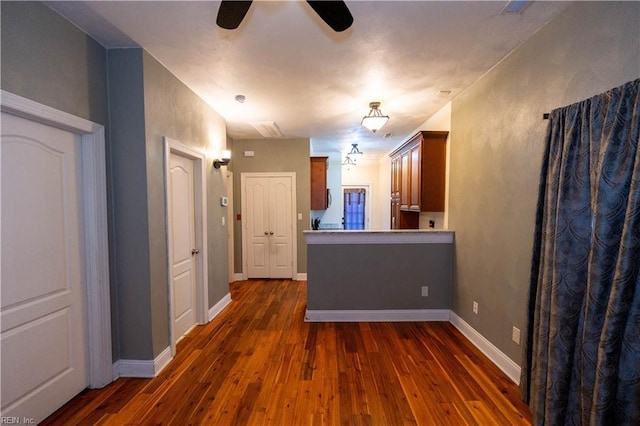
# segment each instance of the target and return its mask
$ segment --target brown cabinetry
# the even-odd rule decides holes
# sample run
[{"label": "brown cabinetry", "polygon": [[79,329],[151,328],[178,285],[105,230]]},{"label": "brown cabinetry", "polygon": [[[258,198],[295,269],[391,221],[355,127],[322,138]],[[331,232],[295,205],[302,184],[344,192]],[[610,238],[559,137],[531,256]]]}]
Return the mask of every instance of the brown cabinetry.
[{"label": "brown cabinetry", "polygon": [[440,131],[420,131],[406,143],[391,154],[391,229],[418,228],[419,218],[419,212],[444,212],[446,153],[446,141],[448,132]]},{"label": "brown cabinetry", "polygon": [[327,188],[327,163],[328,157],[312,157],[310,158],[311,202],[310,210],[326,210],[329,205],[329,192]]}]

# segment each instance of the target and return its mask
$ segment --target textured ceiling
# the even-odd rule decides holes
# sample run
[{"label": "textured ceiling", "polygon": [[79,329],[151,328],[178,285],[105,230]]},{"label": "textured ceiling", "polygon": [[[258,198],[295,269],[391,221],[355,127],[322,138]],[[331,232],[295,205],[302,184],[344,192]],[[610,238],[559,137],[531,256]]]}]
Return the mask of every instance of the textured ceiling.
[{"label": "textured ceiling", "polygon": [[[520,14],[501,14],[507,1],[346,1],[355,21],[352,27],[341,33],[335,33],[320,20],[304,1],[255,1],[238,30],[224,30],[215,25],[219,2],[153,1],[73,2],[48,2],[48,4],[108,48],[141,46],[165,66],[225,118],[231,138],[260,138],[250,122],[276,121],[285,137],[310,137],[314,152],[346,152],[352,143],[358,143],[369,159],[379,158],[408,137],[433,114],[507,55],[566,7],[566,2],[534,2]],[[359,125],[370,101],[380,101],[383,113],[392,117],[387,125],[374,135]],[[243,104],[234,99],[239,93],[247,97]]]}]

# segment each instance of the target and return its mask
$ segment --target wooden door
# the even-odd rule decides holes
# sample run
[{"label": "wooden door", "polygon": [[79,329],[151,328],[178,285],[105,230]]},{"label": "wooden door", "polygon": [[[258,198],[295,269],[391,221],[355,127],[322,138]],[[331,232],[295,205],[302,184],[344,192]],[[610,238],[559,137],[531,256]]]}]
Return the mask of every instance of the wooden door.
[{"label": "wooden door", "polygon": [[411,169],[410,152],[406,151],[401,154],[400,159],[400,195],[399,201],[400,205],[400,209],[406,210],[409,209],[410,201],[410,191]]},{"label": "wooden door", "polygon": [[329,195],[327,189],[327,163],[328,157],[311,157],[310,162],[310,178],[311,186],[310,190],[311,196],[310,210],[326,210],[329,206]]},{"label": "wooden door", "polygon": [[391,161],[391,198],[390,229],[398,229],[399,227],[400,199],[399,201],[400,192],[401,170],[401,164],[400,157],[394,157]]},{"label": "wooden door", "polygon": [[88,347],[87,343],[84,246],[84,230],[81,174],[82,170],[80,137],[73,133],[3,113],[1,147],[2,214],[1,257],[1,364],[0,371],[2,392],[1,399],[2,416],[17,416],[39,422],[88,386]]},{"label": "wooden door", "polygon": [[246,235],[246,261],[248,278],[293,278],[293,260],[292,187],[292,179],[288,176],[251,176],[245,178],[245,213],[246,220],[244,231]]},{"label": "wooden door", "polygon": [[169,184],[168,193],[170,246],[172,263],[171,273],[172,319],[174,323],[174,344],[196,324],[197,301],[196,280],[196,263],[200,253],[195,242],[195,219],[194,198],[195,194],[194,179],[194,161],[171,152],[169,159]]},{"label": "wooden door", "polygon": [[409,151],[410,170],[409,187],[410,194],[409,201],[409,209],[411,210],[420,211],[421,203],[421,184],[422,186],[421,177],[421,144],[419,143],[411,147]]}]

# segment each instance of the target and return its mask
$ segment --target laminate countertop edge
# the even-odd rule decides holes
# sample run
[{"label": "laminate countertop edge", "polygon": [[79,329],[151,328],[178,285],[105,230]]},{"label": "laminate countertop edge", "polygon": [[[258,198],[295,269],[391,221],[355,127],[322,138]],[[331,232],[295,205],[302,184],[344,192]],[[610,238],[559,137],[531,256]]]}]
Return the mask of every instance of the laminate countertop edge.
[{"label": "laminate countertop edge", "polygon": [[308,245],[323,244],[420,244],[453,243],[455,232],[448,230],[364,230],[356,231],[334,230],[305,230],[303,233]]}]

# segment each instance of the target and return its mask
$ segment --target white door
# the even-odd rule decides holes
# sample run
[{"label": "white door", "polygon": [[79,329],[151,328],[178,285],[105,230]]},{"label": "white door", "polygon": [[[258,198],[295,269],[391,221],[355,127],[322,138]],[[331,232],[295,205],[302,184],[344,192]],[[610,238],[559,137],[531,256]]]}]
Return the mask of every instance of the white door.
[{"label": "white door", "polygon": [[258,176],[245,178],[246,220],[245,228],[247,247],[247,272],[248,278],[293,278],[292,207],[292,179],[288,176],[276,176],[270,177]]},{"label": "white door", "polygon": [[88,374],[85,300],[82,193],[81,141],[78,135],[8,114],[3,113],[1,147],[1,266],[1,406],[2,416],[19,416],[39,422],[81,391],[88,385]]},{"label": "white door", "polygon": [[174,341],[178,340],[188,332],[196,323],[196,262],[199,251],[195,246],[194,181],[194,167],[193,160],[171,153],[169,160],[169,203],[169,226],[172,260],[171,270],[172,316],[174,323]]}]

